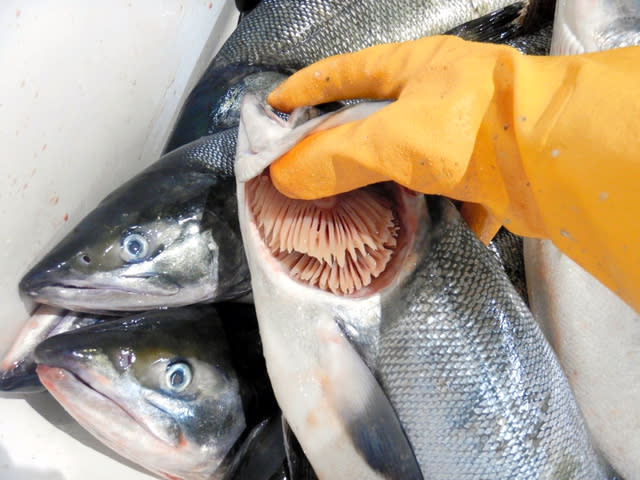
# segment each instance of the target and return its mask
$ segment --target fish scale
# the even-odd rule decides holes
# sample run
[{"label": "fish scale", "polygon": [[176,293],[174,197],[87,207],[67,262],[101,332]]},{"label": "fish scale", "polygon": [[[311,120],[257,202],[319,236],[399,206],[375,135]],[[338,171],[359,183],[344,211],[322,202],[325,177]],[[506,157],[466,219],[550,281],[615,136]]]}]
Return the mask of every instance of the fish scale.
[{"label": "fish scale", "polygon": [[426,478],[435,479],[547,479],[587,479],[606,478],[606,473],[594,452],[566,379],[554,355],[526,306],[491,253],[478,242],[450,205],[443,204],[444,200],[431,199],[428,211],[444,213],[432,225],[426,253],[405,285],[397,293],[399,299],[386,303],[383,312],[377,368],[377,375],[402,423]]},{"label": "fish scale", "polygon": [[[512,0],[450,0],[446,2],[421,0],[265,0],[242,20],[215,57],[185,103],[165,151],[169,151],[207,134],[237,125],[239,118],[239,99],[247,87],[243,84],[246,78],[260,72],[277,72],[290,73],[325,57],[351,52],[377,44],[404,41],[447,32],[455,27],[500,9],[517,3],[518,9],[529,4]],[[494,18],[482,28],[490,30],[514,33],[511,28],[501,25],[492,29]],[[475,28],[469,32],[473,37],[480,29]]]},{"label": "fish scale", "polygon": [[[212,67],[217,69],[221,65],[242,62],[253,64],[276,65],[286,68],[300,68],[328,56],[358,50],[375,44],[401,41],[444,32],[456,26],[516,2],[512,0],[495,0],[474,2],[455,0],[446,2],[446,8],[441,1],[409,0],[382,1],[374,0],[334,1],[318,0],[266,0],[249,15],[233,33],[217,55]],[[349,36],[335,34],[349,31]]]}]

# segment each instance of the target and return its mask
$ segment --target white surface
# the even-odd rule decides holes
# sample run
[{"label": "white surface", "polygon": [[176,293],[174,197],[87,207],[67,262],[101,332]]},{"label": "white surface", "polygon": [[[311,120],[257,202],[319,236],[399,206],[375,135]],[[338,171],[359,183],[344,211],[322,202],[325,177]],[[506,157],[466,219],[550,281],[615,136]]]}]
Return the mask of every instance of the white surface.
[{"label": "white surface", "polygon": [[[192,1],[116,0],[108,2],[61,0],[56,2],[4,0],[0,5],[0,140],[2,147],[0,179],[0,259],[2,266],[0,274],[0,332],[0,354],[4,353],[27,317],[32,305],[24,305],[17,293],[18,280],[35,261],[117,185],[158,158],[188,87],[193,85],[217,49],[236,24],[237,16],[232,0]],[[0,476],[3,480],[50,479],[138,479],[146,476],[84,445],[92,441],[44,395],[31,400],[38,412],[22,398],[0,398]],[[81,438],[80,442],[63,430]]]}]

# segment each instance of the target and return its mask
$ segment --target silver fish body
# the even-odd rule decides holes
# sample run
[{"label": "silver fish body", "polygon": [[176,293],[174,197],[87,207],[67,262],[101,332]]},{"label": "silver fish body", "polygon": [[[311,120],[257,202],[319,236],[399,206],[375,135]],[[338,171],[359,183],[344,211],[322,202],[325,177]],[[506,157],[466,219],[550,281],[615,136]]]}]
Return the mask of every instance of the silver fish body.
[{"label": "silver fish body", "polygon": [[[525,239],[525,252],[527,280],[532,310],[557,354],[566,373],[595,444],[619,474],[627,480],[640,479],[640,366],[640,315],[595,278],[561,252],[549,240]],[[640,2],[636,0],[586,1],[557,1],[551,54],[564,55],[640,44]],[[610,159],[603,159],[603,164],[610,165]]]},{"label": "silver fish body", "polygon": [[[448,201],[431,197],[426,208],[423,198],[396,195],[395,203],[406,237],[393,266],[380,276],[382,283],[351,296],[339,296],[296,281],[268,249],[248,206],[250,192],[247,188],[251,163],[258,163],[254,175],[269,162],[259,154],[265,148],[274,160],[281,152],[260,135],[269,135],[269,127],[246,129],[262,120],[244,117],[261,112],[247,99],[240,130],[236,168],[241,226],[251,272],[253,291],[267,366],[277,400],[313,466],[319,478],[398,478],[471,479],[606,478],[606,471],[592,447],[564,373],[522,299],[514,289],[493,253],[479,243]],[[399,458],[403,436],[392,429],[392,418],[397,414],[420,469],[401,472],[387,464],[388,456]],[[288,148],[288,134],[272,139]],[[264,123],[278,124],[277,120],[264,113]],[[390,414],[385,401],[393,406]],[[393,452],[388,442],[397,445]]]},{"label": "silver fish body", "polygon": [[408,280],[382,308],[380,343],[377,365],[378,376],[407,432],[426,478],[554,479],[559,478],[587,479],[606,478],[606,472],[591,446],[582,418],[563,372],[528,309],[495,260],[470,232],[451,204],[442,199],[431,198],[428,203],[431,222],[423,256]]},{"label": "silver fish body", "polygon": [[[231,475],[239,462],[238,455],[247,456],[253,451],[243,443],[254,444],[255,435],[247,434],[255,427],[263,431],[263,420],[278,413],[265,372],[252,306],[246,305],[219,305],[148,312],[50,337],[37,347],[38,374],[43,384],[72,416],[93,435],[115,451],[164,478],[190,480],[212,480]],[[279,421],[276,429],[270,429],[280,440],[270,462],[274,471],[284,458]]]},{"label": "silver fish body", "polygon": [[[444,2],[428,0],[265,0],[246,16],[222,47],[185,103],[166,150],[168,151],[221,128],[236,126],[239,118],[239,102],[228,108],[228,90],[248,75],[263,71],[290,73],[325,57],[350,52],[377,44],[410,40],[429,35],[444,33],[455,27],[515,3],[513,0],[452,0]],[[529,2],[520,2],[524,7]]]},{"label": "silver fish body", "polygon": [[640,41],[640,1],[636,0],[558,0],[556,6],[552,50],[558,54],[577,54],[633,45],[638,45]]},{"label": "silver fish body", "polygon": [[[244,20],[222,50],[188,103],[182,119],[198,123],[198,113],[206,112],[206,125],[232,125],[229,129],[201,138],[164,156],[154,165],[111,194],[62,241],[25,275],[20,285],[21,291],[36,301],[81,311],[138,311],[152,308],[169,307],[241,297],[249,292],[249,274],[240,240],[236,216],[235,182],[232,176],[233,155],[235,151],[240,100],[248,90],[266,96],[285,76],[274,72],[255,73],[254,65],[262,57],[281,62],[284,69],[292,69],[327,54],[349,51],[374,41],[406,40],[416,35],[447,28],[466,18],[472,18],[508,2],[482,2],[477,9],[469,2],[439,4],[415,1],[411,2],[303,2],[276,1],[264,2]],[[510,26],[520,8],[510,7],[461,29],[467,35],[513,32]],[[367,6],[374,8],[366,16],[351,18]],[[387,12],[390,21],[381,22],[375,13]],[[369,38],[371,28],[388,33]],[[214,91],[218,81],[224,82],[222,91]],[[529,49],[533,42],[525,41],[520,48]],[[264,39],[257,33],[266,29],[268,34]],[[190,135],[197,130],[183,124]],[[186,110],[196,108],[192,117]],[[272,43],[274,35],[280,43]],[[402,5],[406,10],[395,11]]]}]

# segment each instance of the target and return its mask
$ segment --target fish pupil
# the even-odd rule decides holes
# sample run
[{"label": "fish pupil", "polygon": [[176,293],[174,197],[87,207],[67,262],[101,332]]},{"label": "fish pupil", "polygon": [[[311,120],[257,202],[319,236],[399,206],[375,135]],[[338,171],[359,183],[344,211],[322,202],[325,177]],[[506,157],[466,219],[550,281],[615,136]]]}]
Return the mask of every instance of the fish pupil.
[{"label": "fish pupil", "polygon": [[142,245],[140,241],[136,239],[129,241],[128,247],[129,251],[132,255],[136,255],[140,253],[142,250]]},{"label": "fish pupil", "polygon": [[180,386],[184,383],[185,375],[184,377],[184,372],[180,370],[177,370],[172,373],[170,378],[171,386],[175,387]]}]

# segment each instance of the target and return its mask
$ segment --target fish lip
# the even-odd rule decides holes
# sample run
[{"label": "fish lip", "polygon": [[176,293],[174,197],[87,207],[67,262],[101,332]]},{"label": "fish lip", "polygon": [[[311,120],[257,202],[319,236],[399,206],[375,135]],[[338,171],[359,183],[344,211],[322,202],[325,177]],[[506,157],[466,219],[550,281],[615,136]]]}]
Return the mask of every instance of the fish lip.
[{"label": "fish lip", "polygon": [[115,400],[99,390],[95,388],[87,381],[73,371],[68,368],[59,366],[43,364],[38,365],[36,370],[37,374],[45,388],[50,391],[56,388],[50,383],[41,379],[40,374],[43,370],[41,367],[48,369],[61,371],[69,376],[70,379],[75,383],[75,387],[89,391],[95,394],[92,400],[91,409],[100,407],[95,405],[96,395],[107,404],[111,405],[121,412],[125,418],[139,426],[143,430],[158,441],[167,444],[163,440],[154,434],[143,424],[142,424],[133,416],[119,403]]},{"label": "fish lip", "polygon": [[[57,292],[59,297],[64,297],[66,292],[96,292],[100,293],[119,292],[135,295],[173,296],[178,294],[180,290],[179,286],[175,284],[169,285],[174,288],[168,289],[157,288],[150,294],[148,289],[138,288],[132,288],[110,284],[93,283],[87,282],[70,280],[70,281],[46,283],[36,288],[24,290],[21,285],[21,290],[34,299],[40,299],[48,297],[44,292]],[[153,277],[158,275],[137,274],[139,275],[121,275],[120,278],[144,279]]]},{"label": "fish lip", "polygon": [[[91,384],[86,381],[81,377],[68,368],[59,366],[44,364],[39,364],[36,370],[39,376],[43,366],[48,369],[61,371],[68,375],[75,383],[77,387],[80,387],[90,391],[98,395],[106,402],[115,406],[132,421],[139,425],[135,418],[130,415],[120,404],[108,396],[91,386]],[[42,382],[48,390],[51,384],[47,382]]]},{"label": "fish lip", "polygon": [[180,287],[177,283],[164,281],[162,285],[150,285],[145,281],[143,286],[136,288],[136,285],[122,285],[109,281],[110,277],[117,279],[134,280],[138,279],[143,280],[161,277],[157,272],[126,273],[128,272],[115,270],[109,274],[98,273],[87,279],[87,275],[81,273],[77,274],[69,268],[62,269],[58,268],[50,268],[40,271],[34,269],[27,273],[19,283],[19,290],[28,296],[40,301],[48,300],[42,292],[58,292],[60,297],[65,297],[65,291],[88,292],[94,291],[99,292],[121,292],[134,295],[172,296],[180,293]]}]

